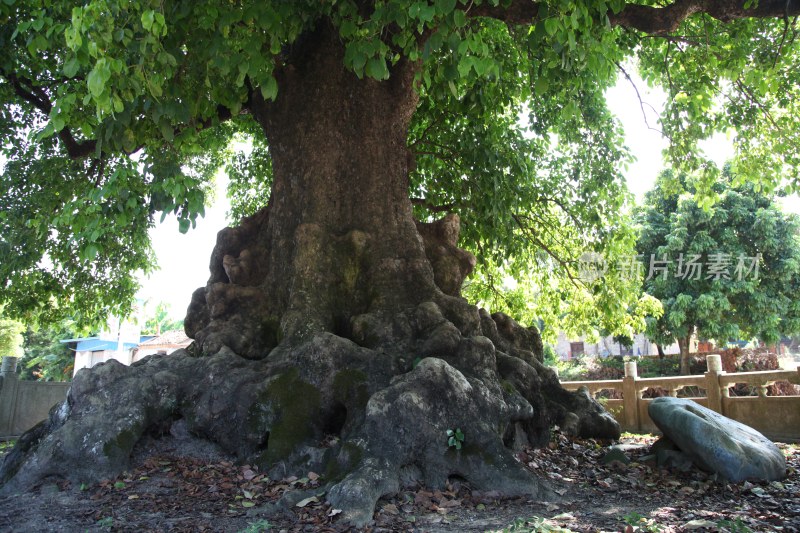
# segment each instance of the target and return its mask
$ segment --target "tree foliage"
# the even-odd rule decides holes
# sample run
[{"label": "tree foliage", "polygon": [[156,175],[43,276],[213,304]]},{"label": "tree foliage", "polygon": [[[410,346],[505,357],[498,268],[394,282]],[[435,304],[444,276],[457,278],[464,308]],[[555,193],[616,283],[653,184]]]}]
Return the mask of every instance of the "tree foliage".
[{"label": "tree foliage", "polygon": [[[775,342],[783,335],[792,334],[800,330],[800,306],[796,299],[800,278],[800,217],[783,213],[772,195],[757,190],[757,186],[751,183],[736,185],[738,181],[728,169],[711,188],[718,200],[712,209],[703,209],[691,194],[679,195],[664,188],[676,177],[667,172],[662,175],[653,190],[649,192],[638,218],[641,225],[641,235],[638,246],[646,272],[645,291],[660,300],[665,308],[661,319],[649,319],[648,334],[659,343],[667,344],[696,335],[725,343],[729,340],[757,338],[767,342]],[[691,193],[697,192],[697,184],[679,175],[677,179]]]},{"label": "tree foliage", "polygon": [[167,331],[183,329],[183,320],[174,320],[170,315],[170,305],[164,301],[156,303],[154,308],[145,307],[146,313],[141,331],[142,335],[159,335]]},{"label": "tree foliage", "polygon": [[65,343],[59,342],[67,339],[80,337],[83,331],[78,328],[72,319],[67,318],[51,324],[29,327],[24,331],[24,355],[21,361],[21,379],[27,379],[45,381],[71,381],[75,362],[75,354]]},{"label": "tree foliage", "polygon": [[[568,1],[431,0],[251,2],[92,0],[79,4],[50,0],[0,1],[0,114],[0,146],[7,161],[1,179],[7,198],[0,211],[0,297],[17,316],[72,314],[81,322],[100,321],[109,310],[125,313],[136,287],[134,272],[151,268],[147,231],[159,214],[175,212],[183,232],[203,213],[205,188],[221,164],[230,167],[234,217],[247,215],[267,201],[271,174],[269,145],[248,112],[254,99],[273,100],[281,89],[278,79],[307,34],[322,23],[336,29],[343,45],[343,63],[359,77],[386,80],[403,61],[416,61],[419,102],[407,143],[416,164],[409,188],[421,220],[449,210],[461,214],[464,244],[482,260],[470,295],[488,302],[501,292],[504,278],[531,279],[523,294],[538,301],[528,312],[552,325],[590,326],[626,334],[639,320],[630,316],[639,287],[610,273],[598,283],[584,283],[577,275],[580,256],[599,251],[611,258],[624,257],[634,250],[627,212],[630,202],[619,175],[628,158],[617,126],[602,97],[628,60],[633,60],[649,82],[665,86],[670,98],[661,126],[670,140],[669,156],[675,168],[704,174],[697,191],[707,191],[715,173],[696,145],[719,130],[736,132],[738,176],[755,176],[769,188],[795,175],[798,121],[795,30],[789,18],[798,10],[796,4],[765,0],[755,3],[679,1],[663,6],[627,4],[621,0]],[[230,139],[243,133],[252,138],[253,152],[246,158],[229,151]]]},{"label": "tree foliage", "polygon": [[24,329],[24,325],[17,321],[5,317],[0,314],[0,357],[19,357],[22,353],[22,344],[23,342],[22,333]]}]

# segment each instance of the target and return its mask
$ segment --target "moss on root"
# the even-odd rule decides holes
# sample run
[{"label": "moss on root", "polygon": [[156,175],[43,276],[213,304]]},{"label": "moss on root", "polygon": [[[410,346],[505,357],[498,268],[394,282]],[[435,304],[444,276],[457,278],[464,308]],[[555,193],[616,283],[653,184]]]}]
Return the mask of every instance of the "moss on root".
[{"label": "moss on root", "polygon": [[134,428],[122,430],[115,438],[104,443],[103,448],[103,452],[105,456],[111,459],[118,457],[122,457],[126,458],[130,456],[131,451],[138,440],[141,432]]},{"label": "moss on root", "polygon": [[326,468],[324,474],[327,481],[332,482],[339,482],[349,473],[354,470],[363,458],[363,450],[355,444],[350,442],[344,442],[332,455],[327,461]]},{"label": "moss on root", "polygon": [[369,395],[367,386],[368,376],[364,372],[354,369],[346,369],[336,373],[333,383],[334,398],[345,406],[361,409],[365,409],[369,399]]},{"label": "moss on root", "polygon": [[314,436],[314,427],[320,412],[321,394],[315,387],[301,380],[296,369],[291,369],[273,379],[259,397],[256,405],[264,403],[275,416],[269,430],[268,448],[262,456],[264,461],[270,464],[287,458],[301,445]]}]

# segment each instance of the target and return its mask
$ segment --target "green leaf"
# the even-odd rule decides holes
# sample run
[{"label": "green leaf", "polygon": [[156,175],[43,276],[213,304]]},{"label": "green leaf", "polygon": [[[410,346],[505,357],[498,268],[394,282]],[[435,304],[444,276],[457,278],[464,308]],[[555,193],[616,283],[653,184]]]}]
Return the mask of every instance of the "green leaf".
[{"label": "green leaf", "polygon": [[355,45],[352,49],[352,65],[354,70],[358,75],[363,74],[363,70],[366,65],[368,57],[360,47],[355,47]]},{"label": "green leaf", "polygon": [[456,0],[436,0],[436,9],[438,13],[443,14],[447,14],[454,10],[456,6]]},{"label": "green leaf", "polygon": [[148,31],[152,29],[155,18],[155,10],[149,10],[142,13],[141,18],[141,22],[144,29]]},{"label": "green leaf", "polygon": [[473,64],[474,69],[479,76],[485,76],[492,68],[494,64],[493,60],[490,58],[476,58]]},{"label": "green leaf", "polygon": [[124,150],[128,152],[133,152],[136,148],[136,140],[134,132],[128,127],[124,132],[122,136],[122,145]]},{"label": "green leaf", "polygon": [[182,218],[178,220],[179,224],[179,229],[180,233],[185,234],[189,231],[190,227],[190,222],[188,219]]},{"label": "green leaf", "polygon": [[265,83],[260,86],[262,97],[266,100],[275,100],[277,96],[278,91],[278,87],[277,80],[272,76],[270,76]]},{"label": "green leaf", "polygon": [[444,76],[445,80],[454,81],[459,79],[459,72],[457,66],[451,63],[446,66],[444,70]]},{"label": "green leaf", "polygon": [[467,25],[467,20],[466,15],[462,10],[458,10],[453,12],[454,24],[457,28],[461,28]]},{"label": "green leaf", "polygon": [[124,109],[124,104],[122,100],[116,95],[114,95],[112,99],[114,111],[117,113],[121,113]]},{"label": "green leaf", "polygon": [[339,29],[340,35],[345,38],[348,38],[355,34],[358,28],[358,26],[350,19],[346,19],[341,22]]},{"label": "green leaf", "polygon": [[425,3],[420,6],[418,18],[424,22],[432,22],[436,14],[436,10],[434,6]]},{"label": "green leaf", "polygon": [[99,253],[99,247],[94,244],[88,244],[84,249],[82,254],[84,259],[89,261],[93,261]]},{"label": "green leaf", "polygon": [[452,81],[448,81],[448,88],[449,88],[452,95],[456,98],[458,98],[458,92],[455,83]]},{"label": "green leaf", "polygon": [[174,140],[174,128],[168,120],[164,119],[159,123],[159,127],[161,134],[166,141],[171,142]]},{"label": "green leaf", "polygon": [[38,51],[42,50],[46,50],[48,47],[48,43],[45,37],[41,35],[36,35],[31,41],[28,46],[28,50],[31,55],[35,55]]},{"label": "green leaf", "polygon": [[534,86],[535,94],[538,96],[542,96],[548,92],[550,81],[546,78],[541,77],[536,79]]},{"label": "green leaf", "polygon": [[544,24],[545,30],[549,36],[553,36],[557,32],[559,27],[559,23],[558,19],[554,18],[548,18],[544,20]]},{"label": "green leaf", "polygon": [[65,122],[63,118],[59,116],[55,116],[57,117],[52,118],[50,122],[51,125],[54,132],[60,132],[65,126]]},{"label": "green leaf", "polygon": [[377,80],[384,80],[389,78],[389,72],[385,60],[381,57],[369,59],[366,65],[366,74],[371,77]]},{"label": "green leaf", "polygon": [[65,76],[69,78],[73,78],[77,73],[80,67],[80,63],[76,57],[71,57],[64,65],[62,70]]},{"label": "green leaf", "polygon": [[163,92],[162,88],[159,83],[151,78],[147,80],[147,85],[150,92],[155,98],[159,98],[162,96]]},{"label": "green leaf", "polygon": [[96,98],[100,97],[104,92],[106,88],[106,84],[110,77],[111,73],[108,64],[104,58],[100,58],[97,62],[87,78],[87,85],[91,95]]}]

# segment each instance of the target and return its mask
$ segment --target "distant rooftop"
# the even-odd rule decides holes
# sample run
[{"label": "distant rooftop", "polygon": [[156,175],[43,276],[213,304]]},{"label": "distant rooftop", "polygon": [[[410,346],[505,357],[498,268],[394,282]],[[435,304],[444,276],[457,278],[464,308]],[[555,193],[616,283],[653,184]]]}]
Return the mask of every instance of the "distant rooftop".
[{"label": "distant rooftop", "polygon": [[192,341],[185,333],[183,330],[170,330],[141,343],[138,347],[143,348],[158,346],[188,346]]}]

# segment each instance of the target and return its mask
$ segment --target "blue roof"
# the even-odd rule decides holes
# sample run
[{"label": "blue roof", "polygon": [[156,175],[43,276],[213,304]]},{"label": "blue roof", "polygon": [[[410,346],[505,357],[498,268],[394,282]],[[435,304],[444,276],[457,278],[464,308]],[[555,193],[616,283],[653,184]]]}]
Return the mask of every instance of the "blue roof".
[{"label": "blue roof", "polygon": [[[94,339],[77,342],[76,351],[114,351],[118,349],[118,342],[110,340]],[[123,349],[128,350],[135,348],[139,344],[135,343],[123,343]]]},{"label": "blue roof", "polygon": [[[118,342],[114,340],[101,339],[97,337],[88,337],[84,338],[78,338],[62,340],[61,343],[76,343],[75,351],[114,351],[118,349]],[[123,350],[129,350],[136,348],[142,342],[152,339],[155,336],[149,335],[142,335],[139,343],[131,343],[129,342],[123,343]]]}]

